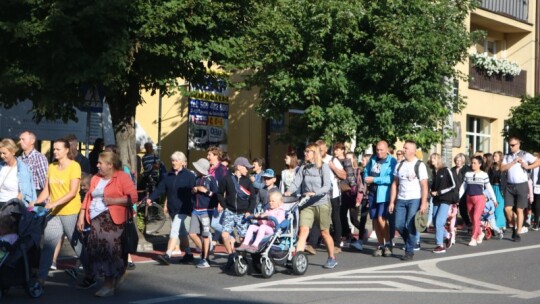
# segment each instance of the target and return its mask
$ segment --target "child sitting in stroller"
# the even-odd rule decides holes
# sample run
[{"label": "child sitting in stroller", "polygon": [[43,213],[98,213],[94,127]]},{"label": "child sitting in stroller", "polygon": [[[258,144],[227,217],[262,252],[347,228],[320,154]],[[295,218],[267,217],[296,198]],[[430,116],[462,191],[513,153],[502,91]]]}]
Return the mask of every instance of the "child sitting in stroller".
[{"label": "child sitting in stroller", "polygon": [[18,238],[17,229],[17,221],[13,216],[9,215],[1,215],[0,218],[0,260],[4,258],[4,257],[8,251],[7,245],[12,245],[16,242]]},{"label": "child sitting in stroller", "polygon": [[[274,234],[274,221],[259,219],[257,224],[253,224],[248,227],[243,243],[235,250],[240,251],[246,251],[250,253],[258,252],[260,243],[266,235],[267,236]],[[268,201],[269,209],[265,212],[260,214],[254,215],[254,218],[274,217],[279,223],[285,219],[285,210],[283,207],[283,198],[280,192],[271,192],[269,198],[269,203]],[[257,232],[255,239],[250,246],[251,241],[255,232]]]}]

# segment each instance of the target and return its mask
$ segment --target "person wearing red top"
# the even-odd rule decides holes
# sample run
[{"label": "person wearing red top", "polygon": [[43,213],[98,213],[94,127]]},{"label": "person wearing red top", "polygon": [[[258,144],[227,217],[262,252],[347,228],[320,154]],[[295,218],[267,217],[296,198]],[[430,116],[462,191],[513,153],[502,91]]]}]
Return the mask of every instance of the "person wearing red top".
[{"label": "person wearing red top", "polygon": [[81,232],[85,230],[85,226],[89,225],[90,229],[87,242],[87,252],[89,263],[88,269],[85,268],[87,278],[79,285],[84,288],[95,283],[94,278],[101,275],[105,276],[104,285],[95,295],[101,297],[112,296],[121,281],[126,270],[127,262],[127,255],[121,247],[121,237],[127,217],[131,203],[137,200],[137,192],[131,177],[122,171],[122,166],[117,154],[110,152],[101,152],[97,163],[98,173],[92,178],[89,189],[84,199],[77,223],[77,229]]}]

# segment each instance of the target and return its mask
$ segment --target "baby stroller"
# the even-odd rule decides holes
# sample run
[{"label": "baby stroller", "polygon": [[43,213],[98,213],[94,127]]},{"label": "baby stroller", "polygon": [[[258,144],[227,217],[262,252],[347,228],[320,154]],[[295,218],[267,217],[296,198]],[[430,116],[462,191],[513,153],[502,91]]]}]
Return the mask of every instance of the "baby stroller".
[{"label": "baby stroller", "polygon": [[[272,235],[267,237],[262,241],[258,251],[253,253],[243,252],[234,258],[234,271],[237,276],[244,276],[251,267],[254,272],[261,273],[264,278],[270,278],[274,274],[276,265],[288,268],[296,275],[302,275],[307,271],[308,265],[308,259],[304,252],[295,252],[299,225],[299,208],[309,200],[309,197],[305,197],[300,200],[295,196],[292,202],[284,204],[285,209],[289,209],[286,213],[285,219],[280,224],[273,216],[266,219],[274,222],[275,231]],[[248,217],[247,220],[252,221],[253,217]],[[290,209],[286,206],[292,204]]]},{"label": "baby stroller", "polygon": [[33,273],[33,269],[38,268],[40,257],[40,243],[47,212],[43,210],[39,214],[29,211],[22,200],[12,199],[5,204],[0,210],[0,215],[10,215],[16,218],[18,229],[18,239],[11,245],[8,244],[4,246],[8,251],[0,261],[0,297],[9,290],[9,287],[22,286],[27,294],[31,297],[36,298],[41,296],[43,292],[43,288]]}]

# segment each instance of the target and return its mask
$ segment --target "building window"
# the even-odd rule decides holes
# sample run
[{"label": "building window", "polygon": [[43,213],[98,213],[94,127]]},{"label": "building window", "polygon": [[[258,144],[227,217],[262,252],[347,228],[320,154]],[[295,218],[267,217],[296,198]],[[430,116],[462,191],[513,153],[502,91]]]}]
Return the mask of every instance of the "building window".
[{"label": "building window", "polygon": [[487,55],[491,57],[502,58],[506,58],[506,41],[502,40],[497,40],[487,39],[483,41],[476,44],[476,50],[478,54],[486,53]]},{"label": "building window", "polygon": [[471,116],[467,116],[467,131],[466,135],[467,139],[467,152],[469,156],[473,156],[475,152],[481,151],[485,153],[490,152],[491,130],[491,124],[492,120],[486,118]]}]

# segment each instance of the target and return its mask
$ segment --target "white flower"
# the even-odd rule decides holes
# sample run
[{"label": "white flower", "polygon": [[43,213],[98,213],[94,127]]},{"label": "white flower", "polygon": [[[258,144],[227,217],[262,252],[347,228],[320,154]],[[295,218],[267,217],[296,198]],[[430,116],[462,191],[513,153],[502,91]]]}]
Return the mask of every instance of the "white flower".
[{"label": "white flower", "polygon": [[494,57],[488,56],[487,53],[477,54],[479,53],[470,54],[470,59],[473,66],[482,70],[489,76],[501,74],[499,75],[504,76],[518,76],[521,71],[521,67],[516,63],[508,60],[502,59],[498,59]]}]

